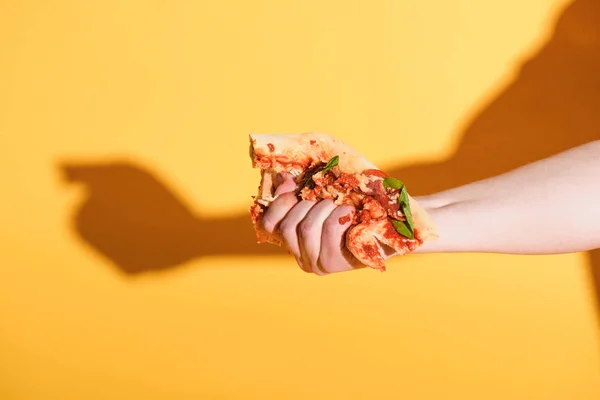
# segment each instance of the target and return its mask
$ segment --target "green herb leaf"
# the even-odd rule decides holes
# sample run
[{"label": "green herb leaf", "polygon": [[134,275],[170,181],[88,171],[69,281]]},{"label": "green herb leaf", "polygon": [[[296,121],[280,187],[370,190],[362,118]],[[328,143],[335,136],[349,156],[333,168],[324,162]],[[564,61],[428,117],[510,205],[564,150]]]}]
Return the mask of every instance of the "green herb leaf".
[{"label": "green herb leaf", "polygon": [[414,234],[411,228],[408,226],[407,221],[401,221],[393,219],[390,220],[390,221],[398,233],[410,239],[414,239]]},{"label": "green herb leaf", "polygon": [[324,174],[328,171],[334,167],[338,165],[339,161],[339,156],[337,155],[332,158],[331,158],[322,171],[323,175]]},{"label": "green herb leaf", "polygon": [[406,222],[414,236],[414,226],[412,213],[410,208],[409,199],[407,191],[404,186],[400,193],[399,200],[400,207],[403,213],[406,218]]},{"label": "green herb leaf", "polygon": [[305,174],[300,181],[299,188],[300,189],[305,188],[303,187],[307,186],[309,180],[311,176],[310,174]]},{"label": "green herb leaf", "polygon": [[339,157],[337,155],[330,159],[323,169],[317,169],[311,172],[310,171],[306,173],[301,182],[300,189],[301,189],[307,185],[310,189],[314,189],[315,184],[312,178],[316,173],[320,172],[325,173],[334,167],[338,165],[339,161]]},{"label": "green herb leaf", "polygon": [[385,189],[391,188],[396,189],[400,189],[404,188],[404,183],[394,178],[390,177],[387,177],[383,179],[383,185]]},{"label": "green herb leaf", "polygon": [[300,188],[307,186],[311,189],[313,189],[315,184],[313,180],[312,181],[312,176],[316,173],[314,172],[310,173],[307,173],[304,177],[301,184]]},{"label": "green herb leaf", "polygon": [[390,219],[397,232],[402,235],[411,239],[414,239],[414,226],[412,213],[410,207],[409,196],[404,183],[392,177],[388,177],[383,179],[383,185],[386,190],[390,188],[399,190],[399,195],[398,200],[399,208],[405,217],[407,221],[399,221],[394,219]]}]

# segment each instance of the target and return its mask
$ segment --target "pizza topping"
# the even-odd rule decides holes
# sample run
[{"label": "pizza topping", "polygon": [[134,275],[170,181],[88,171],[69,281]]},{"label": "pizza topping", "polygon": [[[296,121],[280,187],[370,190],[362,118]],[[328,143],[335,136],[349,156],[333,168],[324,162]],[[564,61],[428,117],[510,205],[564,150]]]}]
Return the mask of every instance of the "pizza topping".
[{"label": "pizza topping", "polygon": [[352,188],[351,189],[360,185],[360,180],[354,175],[346,173],[341,173],[337,180],[335,181],[334,185],[336,189],[340,190],[344,190],[348,188]]},{"label": "pizza topping", "polygon": [[360,223],[354,226],[347,231],[346,245],[354,256],[362,263],[381,270],[385,270],[384,259],[385,255],[398,254],[406,254],[413,251],[423,243],[422,239],[418,234],[414,239],[410,239],[398,233],[389,219],[383,219]]},{"label": "pizza topping", "polygon": [[389,220],[393,226],[398,233],[402,235],[411,239],[414,237],[414,233],[411,230],[409,226],[405,221],[401,221],[393,219]]},{"label": "pizza topping", "polygon": [[413,236],[414,236],[414,223],[412,215],[412,212],[410,208],[410,202],[408,194],[405,185],[400,192],[399,201],[400,207],[402,212],[405,216],[407,224]]},{"label": "pizza topping", "polygon": [[338,220],[340,225],[343,225],[351,221],[352,217],[351,218],[351,213],[348,214],[339,218],[339,220]]},{"label": "pizza topping", "polygon": [[394,228],[393,223],[387,223],[381,231],[382,235],[382,240],[385,242],[391,243],[392,240],[396,240],[399,238],[404,244],[406,249],[410,251],[414,250],[422,241],[421,237],[418,230],[415,230],[413,239],[410,239],[398,233],[396,229]]},{"label": "pizza topping", "polygon": [[400,220],[405,219],[403,215],[400,211],[398,200],[398,193],[389,192],[385,189],[383,185],[382,180],[376,180],[369,182],[368,187],[372,196],[385,208],[389,217],[395,219]]},{"label": "pizza topping", "polygon": [[[384,220],[362,223],[353,227],[347,232],[346,245],[350,251],[361,263],[366,264],[376,269],[385,270],[384,261],[380,241],[376,238],[374,234],[381,232],[383,225],[388,222]],[[394,231],[394,233],[398,238],[400,236]]]},{"label": "pizza topping", "polygon": [[256,150],[253,157],[253,167],[258,168],[264,171],[274,168],[289,171],[293,169],[304,171],[312,162],[311,158],[307,156],[299,156],[291,157],[286,154],[272,153],[268,153],[264,151]]},{"label": "pizza topping", "polygon": [[357,219],[360,223],[365,223],[386,218],[390,220],[391,225],[398,234],[410,239],[414,239],[414,224],[410,207],[410,201],[404,183],[391,177],[379,170],[367,170],[361,174],[353,174],[332,170],[339,162],[339,157],[335,156],[326,164],[320,163],[307,170],[300,182],[298,194],[302,199],[316,201],[323,199],[332,199],[336,205],[347,204],[352,206],[358,210]]},{"label": "pizza topping", "polygon": [[[410,200],[404,183],[377,169],[366,170],[361,173],[342,172],[335,168],[339,163],[339,156],[334,156],[326,163],[322,161],[314,161],[307,165],[297,174],[293,174],[297,185],[297,194],[301,199],[315,201],[330,199],[337,205],[347,204],[353,207],[356,211],[340,217],[337,221],[342,225],[350,222],[352,226],[348,232],[349,241],[355,246],[347,244],[352,252],[362,262],[379,269],[385,269],[382,246],[386,245],[401,253],[411,251],[420,245],[420,239],[415,237],[414,224],[409,204]],[[272,199],[272,193],[268,199],[263,196],[255,201],[255,205],[251,210],[252,219],[257,223]],[[271,179],[273,187],[277,186],[279,175],[270,177],[268,173],[263,173],[263,191]],[[259,241],[277,242],[278,238],[272,234],[263,234],[258,237]],[[292,169],[300,167],[295,165]],[[265,204],[260,200],[265,200]]]},{"label": "pizza topping", "polygon": [[372,175],[384,178],[388,177],[390,176],[386,173],[380,170],[376,169],[368,169],[364,171],[363,170],[363,174],[368,175]]},{"label": "pizza topping", "polygon": [[376,243],[365,243],[361,245],[361,250],[365,257],[372,259],[378,258],[381,257],[380,254],[380,250]]},{"label": "pizza topping", "polygon": [[250,208],[250,213],[252,221],[256,224],[264,210],[263,209],[259,204],[255,203]]},{"label": "pizza topping", "polygon": [[356,208],[360,207],[364,198],[364,194],[356,191],[351,191],[348,196],[342,197],[341,200],[340,204],[347,204],[352,206]]},{"label": "pizza topping", "polygon": [[387,215],[387,212],[381,204],[381,203],[371,197],[366,197],[363,202],[363,209],[368,211],[371,219],[381,219]]},{"label": "pizza topping", "polygon": [[337,155],[332,158],[329,161],[321,172],[324,174],[339,164],[339,155],[338,157]]},{"label": "pizza topping", "polygon": [[[405,224],[406,218],[402,211],[400,200],[402,194],[393,188],[404,187],[401,182],[389,177],[385,178],[375,175],[354,174],[342,172],[337,172],[331,169],[340,161],[337,156],[324,166],[320,164],[308,170],[304,175],[299,184],[300,189],[298,194],[302,199],[316,201],[322,199],[333,199],[336,205],[347,204],[359,210],[357,220],[363,223],[388,217]],[[409,235],[405,229],[399,232]]]},{"label": "pizza topping", "polygon": [[362,209],[358,214],[358,222],[361,224],[366,224],[370,222],[371,222],[372,218],[370,213],[368,210]]},{"label": "pizza topping", "polygon": [[398,233],[411,239],[414,239],[414,227],[408,194],[404,183],[392,177],[383,178],[383,187],[390,192],[398,191],[397,198],[398,204],[399,206],[398,215],[403,214],[405,218],[401,219],[396,218],[390,221]]},{"label": "pizza topping", "polygon": [[[393,254],[405,254],[411,252],[433,236],[429,231],[431,225],[427,219],[414,221],[411,207],[422,212],[408,194],[403,182],[396,180],[374,166],[359,154],[324,135],[311,134],[306,136],[271,137],[263,135],[251,136],[251,155],[253,167],[261,169],[262,180],[258,195],[254,199],[250,212],[259,241],[282,245],[282,240],[278,232],[268,233],[262,225],[261,219],[278,194],[277,188],[283,189],[279,174],[292,175],[291,188],[300,199],[318,201],[327,199],[337,205],[350,205],[353,210],[345,215],[341,215],[335,222],[349,228],[344,233],[346,249],[362,264],[385,271],[384,259]],[[423,226],[417,232],[415,223]]]},{"label": "pizza topping", "polygon": [[313,176],[319,171],[322,166],[322,164],[318,164],[314,166],[309,168],[305,171],[303,176],[299,183],[299,187],[302,189],[307,188],[311,189],[314,188],[315,183],[313,180]]},{"label": "pizza topping", "polygon": [[326,188],[330,185],[333,184],[335,180],[335,176],[331,174],[323,174],[319,172],[312,176],[312,187],[319,187]]},{"label": "pizza topping", "polygon": [[322,182],[315,182],[315,178],[317,174],[320,174],[320,177],[325,177],[325,174],[333,168],[338,165],[339,161],[339,156],[336,155],[327,162],[324,167],[321,163],[307,170],[304,175],[301,182],[300,187],[303,188],[306,186],[312,189],[314,188],[316,183],[324,186]]}]

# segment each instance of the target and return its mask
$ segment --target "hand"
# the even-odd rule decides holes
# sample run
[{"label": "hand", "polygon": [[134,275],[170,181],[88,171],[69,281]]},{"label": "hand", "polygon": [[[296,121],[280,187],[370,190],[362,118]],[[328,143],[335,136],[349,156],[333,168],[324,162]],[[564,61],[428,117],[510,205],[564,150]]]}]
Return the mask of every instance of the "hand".
[{"label": "hand", "polygon": [[347,205],[338,206],[328,199],[317,202],[308,200],[298,200],[295,194],[296,186],[292,176],[282,176],[280,182],[275,191],[276,199],[268,208],[263,218],[263,226],[266,231],[279,234],[290,253],[294,255],[298,264],[303,271],[320,275],[325,275],[330,273],[347,271],[363,267],[348,250],[345,245],[345,234],[350,225],[350,221],[340,225],[340,218],[349,214],[353,216],[355,209]]}]

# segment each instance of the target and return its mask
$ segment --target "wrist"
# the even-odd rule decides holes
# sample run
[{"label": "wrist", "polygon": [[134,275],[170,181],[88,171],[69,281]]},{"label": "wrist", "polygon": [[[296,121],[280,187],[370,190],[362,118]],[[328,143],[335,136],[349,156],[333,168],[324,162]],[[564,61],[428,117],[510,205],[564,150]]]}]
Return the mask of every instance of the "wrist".
[{"label": "wrist", "polygon": [[436,195],[414,198],[424,209],[429,215],[435,227],[438,236],[436,239],[428,241],[414,251],[414,253],[440,253],[461,252],[468,251],[467,246],[470,242],[468,239],[468,224],[459,222],[466,216],[460,216],[466,209],[464,202],[456,202],[442,196]]}]

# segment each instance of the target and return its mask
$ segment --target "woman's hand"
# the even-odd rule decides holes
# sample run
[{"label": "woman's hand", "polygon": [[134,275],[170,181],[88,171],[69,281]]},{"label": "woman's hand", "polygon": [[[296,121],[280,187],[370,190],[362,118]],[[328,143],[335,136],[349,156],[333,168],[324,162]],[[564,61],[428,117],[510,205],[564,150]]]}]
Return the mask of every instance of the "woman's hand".
[{"label": "woman's hand", "polygon": [[365,266],[357,261],[345,246],[345,234],[350,226],[352,219],[340,225],[340,218],[349,215],[353,216],[355,209],[347,205],[336,206],[332,200],[311,201],[307,200],[298,200],[295,194],[296,186],[292,176],[283,176],[275,191],[276,199],[268,208],[263,218],[263,226],[266,231],[279,234],[290,253],[294,255],[298,264],[303,271],[320,275],[351,270]]}]

